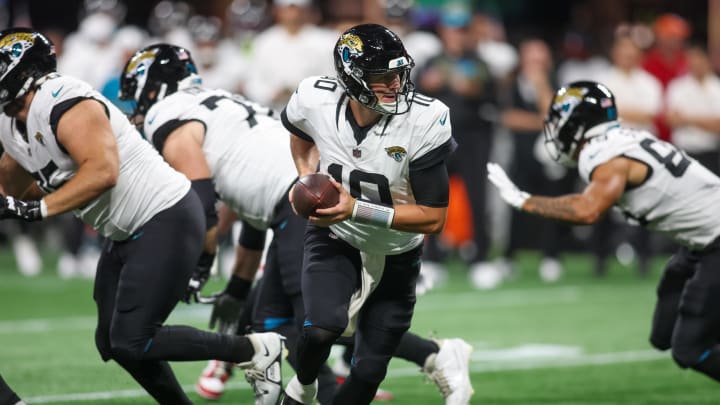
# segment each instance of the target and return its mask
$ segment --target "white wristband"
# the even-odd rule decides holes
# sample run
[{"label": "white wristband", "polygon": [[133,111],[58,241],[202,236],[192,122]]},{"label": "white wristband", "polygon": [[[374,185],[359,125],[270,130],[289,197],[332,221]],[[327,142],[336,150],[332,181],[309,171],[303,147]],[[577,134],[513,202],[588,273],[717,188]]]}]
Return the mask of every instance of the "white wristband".
[{"label": "white wristband", "polygon": [[395,212],[394,208],[358,199],[356,199],[352,212],[351,219],[356,222],[368,224],[386,228],[390,228],[393,221]]},{"label": "white wristband", "polygon": [[48,211],[46,201],[45,203],[44,199],[41,199],[40,202],[40,206],[41,218],[46,218],[48,214]]}]

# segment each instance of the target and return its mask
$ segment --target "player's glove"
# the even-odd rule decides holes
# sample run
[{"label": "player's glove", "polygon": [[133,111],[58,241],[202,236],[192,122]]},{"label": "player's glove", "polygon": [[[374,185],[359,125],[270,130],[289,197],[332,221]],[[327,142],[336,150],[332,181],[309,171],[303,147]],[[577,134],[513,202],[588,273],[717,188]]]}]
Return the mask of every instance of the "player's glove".
[{"label": "player's glove", "polygon": [[11,196],[0,196],[0,219],[19,219],[31,222],[43,219],[42,206],[43,203],[39,200],[34,200],[26,201],[17,199]]},{"label": "player's glove", "polygon": [[186,293],[183,301],[189,304],[192,298],[197,299],[197,295],[209,279],[210,274],[215,255],[205,252],[203,252],[200,257],[187,286]]},{"label": "player's glove", "polygon": [[217,324],[218,332],[226,334],[233,334],[237,331],[241,314],[244,309],[249,291],[252,283],[233,275],[231,277],[225,290],[217,295],[211,314],[209,324],[209,329],[214,329]]},{"label": "player's glove", "polygon": [[529,193],[520,190],[509,178],[501,166],[495,163],[488,163],[487,166],[488,174],[488,178],[497,188],[502,199],[512,206],[517,209],[521,209],[526,200],[530,197]]}]

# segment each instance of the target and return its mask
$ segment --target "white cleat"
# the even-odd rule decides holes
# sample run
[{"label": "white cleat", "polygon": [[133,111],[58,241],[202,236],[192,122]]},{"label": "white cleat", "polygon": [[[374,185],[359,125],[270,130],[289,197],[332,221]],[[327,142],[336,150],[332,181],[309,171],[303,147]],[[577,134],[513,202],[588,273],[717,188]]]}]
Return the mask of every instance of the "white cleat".
[{"label": "white cleat", "polygon": [[247,335],[255,350],[255,354],[250,361],[238,364],[239,367],[245,370],[245,375],[246,379],[253,387],[255,395],[255,405],[275,405],[279,402],[282,389],[282,383],[281,364],[284,351],[284,337],[274,332],[267,332],[265,333],[255,333]]},{"label": "white cleat", "polygon": [[423,368],[423,372],[434,382],[445,399],[445,405],[465,405],[469,404],[470,399],[474,392],[471,383],[469,375],[469,364],[472,347],[462,339],[457,338],[453,339],[445,339],[437,342],[440,348],[439,352],[428,357]]},{"label": "white cleat", "polygon": [[202,397],[209,400],[218,400],[224,393],[226,381],[232,376],[232,368],[233,364],[215,360],[210,360],[207,365],[195,386],[196,392]]}]

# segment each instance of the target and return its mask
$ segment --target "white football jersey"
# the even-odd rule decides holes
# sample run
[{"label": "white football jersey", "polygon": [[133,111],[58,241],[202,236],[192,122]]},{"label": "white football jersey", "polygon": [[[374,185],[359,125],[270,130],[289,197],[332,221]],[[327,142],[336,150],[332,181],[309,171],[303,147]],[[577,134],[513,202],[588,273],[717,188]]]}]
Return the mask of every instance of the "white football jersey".
[{"label": "white football jersey", "polygon": [[615,205],[625,214],[629,222],[643,225],[652,230],[663,232],[681,244],[696,249],[706,246],[720,235],[720,216],[716,215],[720,202],[720,179],[699,163],[674,146],[658,139],[646,131],[616,127],[609,130],[604,134],[590,139],[580,152],[578,168],[581,176],[589,184],[594,168],[616,157],[624,157],[645,163],[649,169],[648,177],[643,184],[627,189]]},{"label": "white football jersey", "polygon": [[[343,185],[353,196],[388,205],[413,204],[415,201],[409,180],[410,167],[426,167],[446,159],[454,147],[448,108],[440,101],[416,94],[409,112],[401,115],[387,115],[369,129],[364,139],[359,143],[356,137],[361,130],[351,124],[346,115],[351,114],[347,97],[342,86],[332,77],[309,77],[302,81],[281,116],[284,125],[292,133],[315,143],[320,154],[319,171],[330,175]],[[422,234],[397,231],[347,220],[331,226],[332,231],[338,236],[360,250],[371,253],[390,255],[399,254],[418,246],[423,240]]]},{"label": "white football jersey", "polygon": [[64,102],[72,103],[74,99],[96,99],[105,107],[117,145],[120,167],[116,185],[85,206],[74,211],[76,215],[104,236],[116,240],[125,240],[155,215],[161,211],[172,206],[189,191],[190,183],[185,177],[171,168],[148,143],[144,141],[122,112],[86,83],[70,77],[59,75],[46,81],[37,89],[32,102],[24,134],[18,127],[19,121],[0,113],[0,139],[7,153],[35,178],[40,188],[49,193],[58,189],[75,175],[79,166],[57,141],[56,128]]},{"label": "white football jersey", "polygon": [[205,127],[205,136],[202,147],[214,180],[216,192],[242,219],[259,229],[267,229],[273,219],[274,209],[280,200],[286,197],[286,193],[298,175],[290,151],[289,134],[278,120],[269,116],[269,110],[242,97],[225,91],[192,87],[174,93],[153,105],[146,116],[144,127],[145,136],[159,149],[172,130],[189,121],[200,121]]}]

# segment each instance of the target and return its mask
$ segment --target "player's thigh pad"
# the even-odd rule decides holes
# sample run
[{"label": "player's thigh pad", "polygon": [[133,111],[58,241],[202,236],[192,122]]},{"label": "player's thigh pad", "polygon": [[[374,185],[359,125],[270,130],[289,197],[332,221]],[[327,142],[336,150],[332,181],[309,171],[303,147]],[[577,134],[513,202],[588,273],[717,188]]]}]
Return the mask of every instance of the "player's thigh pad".
[{"label": "player's thigh pad", "polygon": [[275,266],[266,266],[263,276],[256,287],[255,301],[253,304],[253,311],[252,315],[253,323],[253,329],[256,331],[268,331],[273,330],[286,323],[294,323],[294,311],[291,297],[286,294],[282,285],[281,277]]},{"label": "player's thigh pad", "polygon": [[697,254],[692,252],[683,246],[678,252],[671,257],[665,266],[661,280],[657,288],[657,295],[659,299],[668,294],[675,294],[682,291],[687,280],[691,278],[694,273],[699,260]]},{"label": "player's thigh pad", "polygon": [[657,300],[653,316],[652,327],[649,340],[654,347],[660,350],[666,350],[670,348],[674,328],[677,320],[681,295],[687,281],[693,276],[699,259],[697,255],[683,247],[667,262],[660,282],[656,290]]},{"label": "player's thigh pad", "polygon": [[387,330],[404,332],[409,328],[413,314],[416,299],[415,288],[421,264],[422,247],[420,246],[408,252],[392,256],[387,256],[385,262],[385,270],[377,287],[368,299],[361,313],[360,323],[371,323],[374,327]]},{"label": "player's thigh pad", "polygon": [[302,264],[303,262],[303,244],[305,232],[307,225],[307,220],[292,213],[289,202],[285,199],[283,204],[280,207],[282,215],[279,223],[273,226],[273,243],[277,243],[275,252],[277,256],[273,261],[277,266],[282,278],[282,284],[286,293],[292,295],[300,292]]},{"label": "player's thigh pad", "polygon": [[302,292],[305,309],[305,326],[315,326],[335,332],[342,332],[348,324],[348,312],[350,301],[354,291],[360,287],[360,274],[362,265],[359,251],[337,237],[327,228],[309,225],[305,237],[305,251],[303,260],[302,281]]}]

